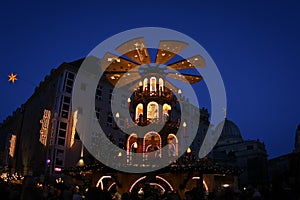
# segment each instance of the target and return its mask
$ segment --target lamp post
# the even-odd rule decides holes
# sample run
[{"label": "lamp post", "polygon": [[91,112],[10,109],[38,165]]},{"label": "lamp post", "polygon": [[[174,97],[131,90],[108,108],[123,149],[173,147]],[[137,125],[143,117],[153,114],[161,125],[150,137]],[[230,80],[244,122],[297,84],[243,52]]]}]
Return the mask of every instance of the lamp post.
[{"label": "lamp post", "polygon": [[141,80],[139,83],[139,88],[141,94],[143,89],[143,84]]},{"label": "lamp post", "polygon": [[119,121],[120,115],[118,111],[115,115],[116,121],[114,128],[115,129],[119,129]]},{"label": "lamp post", "polygon": [[137,154],[137,150],[138,146],[137,142],[134,142],[133,146],[135,154],[136,152]]},{"label": "lamp post", "polygon": [[186,136],[186,129],[187,125],[186,122],[183,122],[184,136],[185,138]]},{"label": "lamp post", "polygon": [[84,166],[85,162],[84,164],[83,155],[83,151],[84,147],[82,142],[82,145],[80,158],[77,164],[77,166],[81,167]]},{"label": "lamp post", "polygon": [[189,155],[191,152],[191,151],[190,147],[188,147],[187,152]]},{"label": "lamp post", "polygon": [[130,109],[131,99],[129,98],[127,99],[128,105],[128,109]]},{"label": "lamp post", "polygon": [[178,93],[179,101],[181,99],[182,91],[180,88],[178,91]]}]

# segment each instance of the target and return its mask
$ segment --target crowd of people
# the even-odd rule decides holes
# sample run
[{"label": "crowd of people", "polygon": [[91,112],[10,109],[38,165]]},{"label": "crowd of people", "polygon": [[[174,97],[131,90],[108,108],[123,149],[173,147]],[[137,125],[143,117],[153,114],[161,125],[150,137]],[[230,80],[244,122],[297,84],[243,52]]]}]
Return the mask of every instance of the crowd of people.
[{"label": "crowd of people", "polygon": [[202,195],[200,195],[199,189],[195,188],[184,193],[182,198],[176,191],[167,191],[163,193],[156,188],[150,187],[150,185],[145,184],[142,190],[135,188],[130,193],[126,192],[119,194],[115,188],[109,191],[102,190],[97,187],[92,187],[88,188],[83,191],[77,185],[67,185],[62,182],[51,185],[43,186],[39,185],[32,177],[26,177],[21,185],[19,184],[11,184],[4,182],[0,182],[0,194],[1,200],[278,200],[299,200],[293,192],[279,188],[272,192],[267,189],[248,188],[241,191],[228,189],[222,191],[206,193]]}]

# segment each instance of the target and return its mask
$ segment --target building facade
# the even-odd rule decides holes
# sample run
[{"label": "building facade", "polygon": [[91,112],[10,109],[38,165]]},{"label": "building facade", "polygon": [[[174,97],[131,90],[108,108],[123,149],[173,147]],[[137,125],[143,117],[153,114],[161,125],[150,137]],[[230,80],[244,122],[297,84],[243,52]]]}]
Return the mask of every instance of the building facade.
[{"label": "building facade", "polygon": [[298,125],[296,129],[294,150],[290,153],[286,154],[273,158],[269,160],[269,171],[270,181],[274,190],[278,196],[282,195],[285,196],[289,196],[293,199],[296,195],[299,199],[300,195],[300,172],[299,168],[300,164],[300,153],[299,149],[300,143],[299,136],[300,138],[300,125]]},{"label": "building facade", "polygon": [[[258,140],[243,140],[240,130],[236,124],[226,118],[224,126],[220,137],[211,154],[213,160],[222,165],[226,166],[237,167],[243,170],[243,171],[239,177],[239,183],[241,187],[264,185],[264,186],[268,185],[268,164],[267,152],[264,144]],[[220,127],[216,126],[217,131]]]},{"label": "building facade", "polygon": [[[131,97],[121,93],[117,96],[113,93],[114,87],[110,80],[116,77],[102,76],[95,91],[95,111],[94,120],[98,121],[109,140],[121,149],[126,150],[126,155],[122,155],[118,152],[112,152],[108,149],[100,149],[99,152],[108,155],[108,159],[116,159],[122,156],[126,165],[136,165],[132,154],[141,153],[143,165],[152,165],[154,159],[169,158],[171,162],[176,156],[183,154],[176,164],[181,170],[182,178],[176,169],[173,173],[162,172],[157,179],[167,179],[176,176],[178,180],[172,184],[179,188],[194,187],[196,183],[191,180],[203,180],[206,185],[205,189],[210,191],[217,190],[229,184],[234,188],[238,187],[237,172],[228,169],[242,168],[245,172],[240,178],[241,184],[261,184],[266,182],[266,162],[267,156],[264,144],[258,141],[244,141],[237,126],[232,122],[226,119],[224,128],[219,141],[210,156],[201,161],[197,156],[204,138],[210,126],[208,109],[199,108],[189,103],[188,99],[182,96],[179,88],[175,92],[162,75],[149,73],[136,84]],[[84,148],[76,129],[77,113],[72,110],[72,94],[77,73],[83,59],[68,63],[64,63],[52,71],[36,89],[31,97],[0,125],[1,149],[1,162],[4,170],[33,176],[50,175],[60,175],[62,170],[78,166],[96,165],[100,163]],[[110,105],[114,103],[113,99],[119,99],[122,107],[129,110],[132,122],[121,115],[114,116]],[[143,126],[151,124],[165,124],[161,131],[148,131],[144,133],[136,133],[134,125]],[[182,148],[182,144],[190,135],[189,130],[196,128],[197,132],[188,150]],[[129,190],[141,177],[135,175],[125,176],[132,179],[129,185],[121,190]],[[100,179],[107,176],[113,176],[112,173],[94,173],[94,179]],[[189,122],[188,118],[193,118],[200,114],[200,123]],[[95,136],[91,148],[98,148],[99,138]],[[195,168],[195,172],[189,174],[187,166]],[[181,112],[185,112],[186,119],[181,119]],[[121,128],[125,127],[129,134],[123,133]],[[161,150],[164,145],[168,147],[166,151]],[[152,175],[144,180],[153,180]],[[165,184],[170,189],[168,180]],[[115,176],[123,176],[124,181],[124,174],[119,174]],[[95,185],[99,181],[93,180]],[[218,125],[215,129],[221,129]]]}]

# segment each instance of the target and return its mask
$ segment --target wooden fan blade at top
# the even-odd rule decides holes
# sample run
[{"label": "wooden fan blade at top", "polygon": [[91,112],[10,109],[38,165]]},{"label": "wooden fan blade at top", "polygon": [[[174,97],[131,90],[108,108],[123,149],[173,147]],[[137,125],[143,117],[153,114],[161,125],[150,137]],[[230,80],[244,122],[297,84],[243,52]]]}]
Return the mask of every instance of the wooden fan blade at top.
[{"label": "wooden fan blade at top", "polygon": [[167,66],[167,69],[178,70],[187,69],[196,68],[205,67],[206,64],[204,58],[202,56],[198,55],[191,57],[187,59],[181,60],[172,64]]},{"label": "wooden fan blade at top", "polygon": [[165,41],[160,41],[157,54],[156,57],[155,63],[158,64],[164,64],[167,62],[184,49],[188,46],[188,43],[179,41],[171,40],[163,40]]},{"label": "wooden fan blade at top", "polygon": [[137,80],[141,78],[141,75],[139,73],[135,72],[130,72],[132,73],[105,73],[105,75],[109,82],[114,86],[118,88],[122,87]]},{"label": "wooden fan blade at top", "polygon": [[203,77],[199,75],[200,76],[196,75],[183,74],[179,73],[168,73],[167,76],[176,80],[177,80],[188,83],[193,84],[201,81],[202,79],[203,81]]},{"label": "wooden fan blade at top", "polygon": [[125,73],[129,71],[138,71],[139,65],[131,61],[124,58],[118,56],[114,54],[107,52],[104,56],[101,61],[101,66],[103,71],[106,72],[112,72]]},{"label": "wooden fan blade at top", "polygon": [[130,91],[133,91],[139,88],[139,86],[141,79],[140,81],[136,80],[134,81],[136,82],[133,81],[129,88]]},{"label": "wooden fan blade at top", "polygon": [[122,44],[116,48],[116,51],[136,62],[136,63],[144,65],[145,64],[150,64],[151,62],[150,56],[147,49],[146,44],[143,37],[139,37],[141,38],[136,38],[128,41]]},{"label": "wooden fan blade at top", "polygon": [[165,83],[165,87],[170,89],[172,92],[177,93],[179,89],[171,83],[170,82],[166,80]]}]

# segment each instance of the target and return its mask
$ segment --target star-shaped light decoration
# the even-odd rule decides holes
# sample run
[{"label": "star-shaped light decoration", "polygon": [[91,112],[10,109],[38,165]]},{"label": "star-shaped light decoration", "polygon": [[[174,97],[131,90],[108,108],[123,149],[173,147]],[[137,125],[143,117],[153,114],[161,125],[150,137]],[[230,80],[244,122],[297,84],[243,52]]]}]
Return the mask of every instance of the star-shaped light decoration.
[{"label": "star-shaped light decoration", "polygon": [[17,74],[11,73],[12,74],[8,75],[9,79],[8,81],[14,83],[17,79],[18,81],[17,77]]}]

